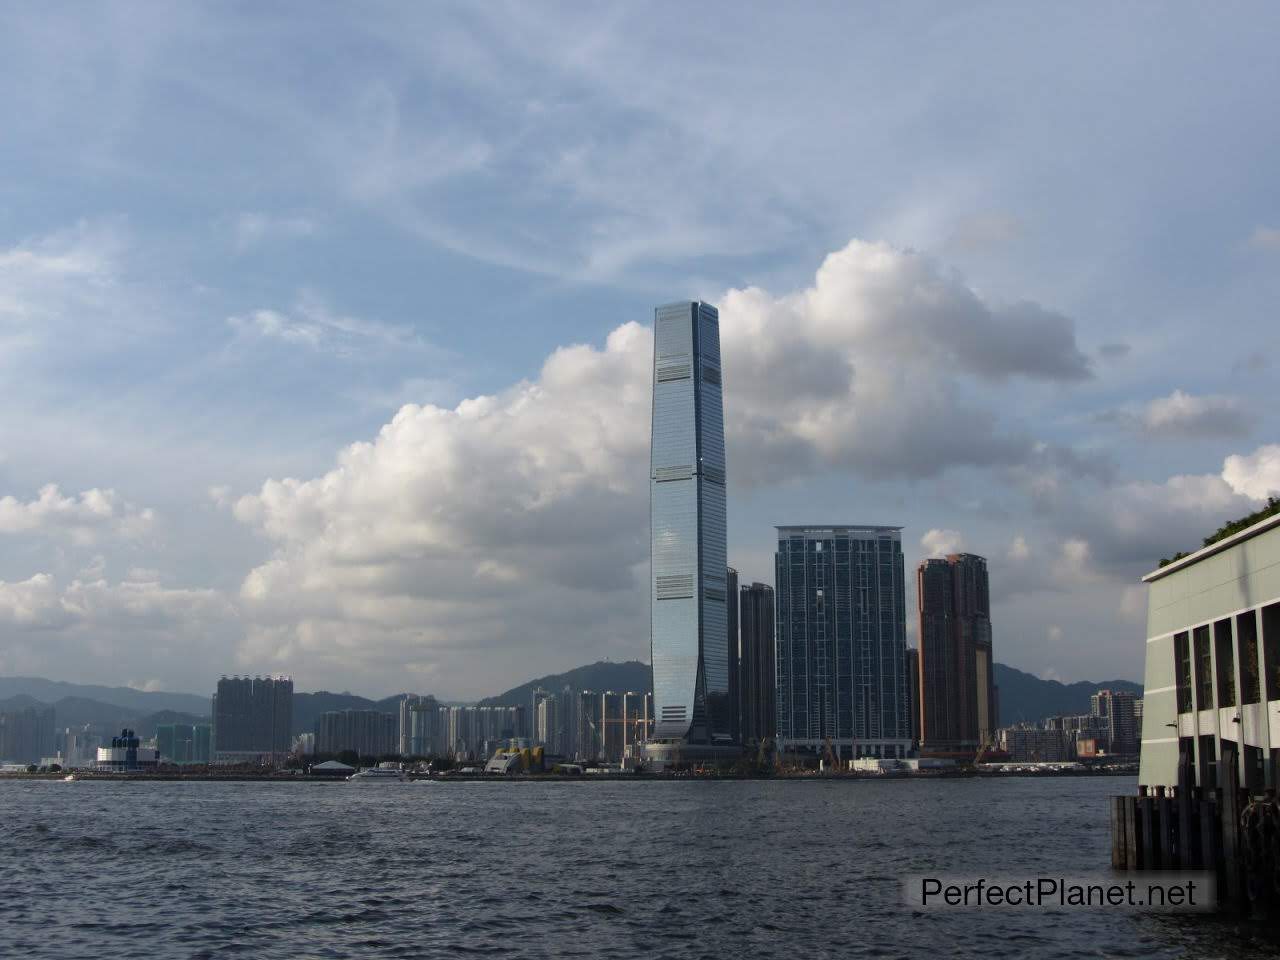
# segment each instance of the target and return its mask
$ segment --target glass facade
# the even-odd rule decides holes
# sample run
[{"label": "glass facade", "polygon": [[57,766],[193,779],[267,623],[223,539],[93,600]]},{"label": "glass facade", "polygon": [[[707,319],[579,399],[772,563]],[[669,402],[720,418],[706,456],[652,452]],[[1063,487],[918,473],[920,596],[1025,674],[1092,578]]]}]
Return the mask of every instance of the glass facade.
[{"label": "glass facade", "polygon": [[653,670],[655,722],[654,739],[726,744],[732,741],[732,705],[729,693],[725,463],[718,311],[706,303],[684,302],[660,307],[655,312],[651,454],[651,659]]},{"label": "glass facade", "polygon": [[910,746],[906,670],[904,570],[899,527],[779,527],[776,560],[776,625],[777,729],[781,747],[824,749],[829,745],[843,756],[904,757]]}]

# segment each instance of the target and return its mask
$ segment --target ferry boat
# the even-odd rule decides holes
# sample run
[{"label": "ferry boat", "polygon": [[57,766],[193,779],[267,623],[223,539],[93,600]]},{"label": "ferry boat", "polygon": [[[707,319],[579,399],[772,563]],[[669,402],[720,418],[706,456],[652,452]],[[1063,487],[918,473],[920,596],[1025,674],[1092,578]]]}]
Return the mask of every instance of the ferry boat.
[{"label": "ferry boat", "polygon": [[348,781],[360,781],[403,782],[407,780],[407,775],[397,764],[390,762],[381,762],[374,767],[362,769],[348,777]]}]

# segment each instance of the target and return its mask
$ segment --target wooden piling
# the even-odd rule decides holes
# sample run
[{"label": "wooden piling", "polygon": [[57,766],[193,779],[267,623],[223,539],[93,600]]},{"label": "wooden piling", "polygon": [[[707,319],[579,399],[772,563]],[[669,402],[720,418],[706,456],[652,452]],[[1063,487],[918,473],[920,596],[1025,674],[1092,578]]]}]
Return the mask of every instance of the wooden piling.
[{"label": "wooden piling", "polygon": [[1236,749],[1224,746],[1221,765],[1223,785],[1221,803],[1220,831],[1223,869],[1227,899],[1232,903],[1239,903],[1243,898],[1242,860],[1239,848],[1239,831],[1242,810]]},{"label": "wooden piling", "polygon": [[1148,870],[1159,869],[1158,854],[1158,838],[1154,798],[1144,795],[1138,798],[1138,802],[1141,837],[1141,857],[1142,869]]},{"label": "wooden piling", "polygon": [[1142,863],[1140,857],[1141,845],[1138,838],[1137,819],[1137,798],[1127,797],[1124,812],[1125,861],[1129,870],[1142,870]]},{"label": "wooden piling", "polygon": [[1109,815],[1111,834],[1111,865],[1114,870],[1127,870],[1124,854],[1124,824],[1123,805],[1125,797],[1113,796],[1109,798]]},{"label": "wooden piling", "polygon": [[1163,791],[1156,799],[1159,827],[1159,856],[1163,869],[1176,869],[1179,863],[1177,845],[1178,820],[1175,804],[1170,796],[1164,795]]}]

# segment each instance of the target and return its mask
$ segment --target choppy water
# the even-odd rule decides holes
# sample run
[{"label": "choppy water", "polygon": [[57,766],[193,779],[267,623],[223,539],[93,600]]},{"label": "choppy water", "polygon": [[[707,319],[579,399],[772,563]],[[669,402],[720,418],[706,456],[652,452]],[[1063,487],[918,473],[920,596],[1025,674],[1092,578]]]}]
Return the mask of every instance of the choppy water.
[{"label": "choppy water", "polygon": [[1246,929],[1203,918],[1079,912],[914,912],[903,904],[902,877],[913,874],[1076,875],[1106,872],[1109,853],[1105,796],[1134,789],[1128,778],[978,781],[317,784],[0,781],[0,955],[20,957],[406,957],[455,955],[598,957],[942,957],[1271,957]]}]

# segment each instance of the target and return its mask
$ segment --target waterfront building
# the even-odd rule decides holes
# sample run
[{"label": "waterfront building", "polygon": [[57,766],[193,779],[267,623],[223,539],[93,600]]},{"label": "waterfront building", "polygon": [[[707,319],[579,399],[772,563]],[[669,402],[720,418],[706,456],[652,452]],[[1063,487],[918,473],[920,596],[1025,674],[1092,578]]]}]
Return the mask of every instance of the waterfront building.
[{"label": "waterfront building", "polygon": [[0,762],[25,764],[38,762],[42,757],[54,753],[55,727],[55,716],[54,707],[30,701],[28,705],[11,707],[0,712]]},{"label": "waterfront building", "polygon": [[917,570],[917,594],[919,617],[919,738],[922,751],[950,751],[975,749],[989,738],[997,725],[987,560],[979,556],[961,553],[922,561]]},{"label": "waterfront building", "polygon": [[739,593],[739,645],[740,737],[743,744],[756,744],[776,738],[776,670],[774,592],[771,586],[755,582],[741,587]]},{"label": "waterfront building", "polygon": [[1075,759],[1075,738],[1062,729],[1033,724],[1020,724],[1015,726],[1003,728],[997,732],[995,740],[1013,762],[1063,762]]},{"label": "waterfront building", "polygon": [[155,770],[159,762],[159,749],[145,747],[132,729],[123,729],[119,736],[112,738],[109,746],[105,745],[97,749],[96,769],[105,772],[129,772]]},{"label": "waterfront building", "polygon": [[63,737],[64,766],[72,768],[84,768],[93,766],[96,761],[96,751],[101,742],[101,738],[93,733],[91,724],[87,724],[78,729],[66,728]]},{"label": "waterfront building", "polygon": [[1254,792],[1276,787],[1280,757],[1280,514],[1276,514],[1147,574],[1143,579],[1148,585],[1146,661],[1139,783],[1146,788],[1177,786],[1180,756],[1194,765],[1198,786],[1208,791],[1222,785],[1218,767],[1224,762],[1236,763],[1241,784]]},{"label": "waterfront building", "polygon": [[219,680],[212,704],[213,726],[213,762],[224,763],[253,762],[275,763],[288,757],[292,742],[292,717],[293,683],[291,678],[224,677]]},{"label": "waterfront building", "polygon": [[655,310],[650,481],[651,517],[651,657],[656,718],[654,757],[694,756],[693,746],[713,748],[732,744],[732,710],[729,695],[725,469],[719,317],[716,308],[702,302],[680,302]]},{"label": "waterfront building", "polygon": [[362,757],[381,757],[398,753],[398,716],[374,710],[344,710],[323,712],[317,719],[315,725],[315,748],[317,754],[336,754],[352,750]]},{"label": "waterfront building", "polygon": [[584,760],[594,760],[599,756],[602,744],[599,723],[599,696],[592,690],[582,690],[572,694],[573,703],[571,724],[572,742],[570,749],[566,749],[565,755]]},{"label": "waterfront building", "polygon": [[1110,753],[1131,754],[1138,752],[1136,713],[1136,697],[1131,691],[1114,691],[1103,688],[1091,696],[1091,715],[1101,720]]},{"label": "waterfront building", "polygon": [[399,753],[403,756],[435,756],[444,753],[447,718],[437,700],[432,696],[407,696],[399,703]]},{"label": "waterfront building", "polygon": [[911,744],[907,714],[904,575],[900,527],[845,525],[777,526],[776,581],[776,623],[777,729],[780,749],[799,749],[818,752],[830,746],[839,758],[906,758]]},{"label": "waterfront building", "polygon": [[210,761],[211,727],[206,724],[159,724],[156,729],[156,745],[161,762],[183,765],[207,765]]},{"label": "waterfront building", "polygon": [[563,732],[560,711],[561,697],[539,688],[533,693],[534,711],[534,742],[542,745],[547,752],[559,755],[563,750]]},{"label": "waterfront building", "polygon": [[298,757],[315,755],[316,739],[314,731],[309,731],[298,734],[293,743],[292,753]]}]

